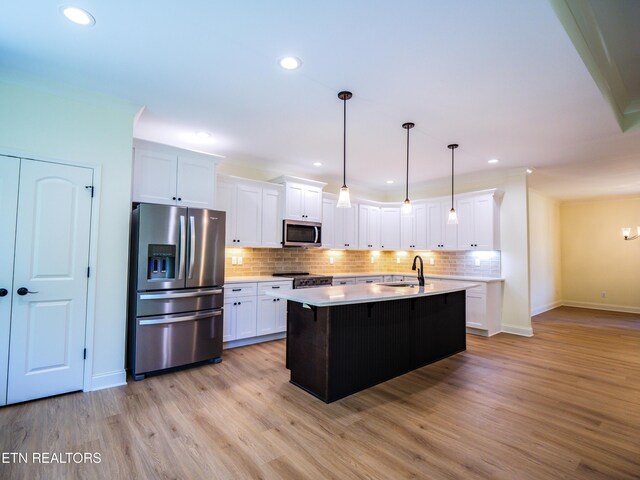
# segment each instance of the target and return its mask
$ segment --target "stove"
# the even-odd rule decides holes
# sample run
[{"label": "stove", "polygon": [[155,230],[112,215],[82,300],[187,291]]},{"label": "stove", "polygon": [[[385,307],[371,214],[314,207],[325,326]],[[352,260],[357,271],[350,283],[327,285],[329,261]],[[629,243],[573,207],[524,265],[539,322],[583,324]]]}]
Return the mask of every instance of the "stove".
[{"label": "stove", "polygon": [[293,289],[320,287],[325,286],[331,286],[332,284],[333,277],[331,276],[316,274],[311,274],[307,272],[292,272],[288,273],[274,273],[273,276],[286,277],[293,278]]}]

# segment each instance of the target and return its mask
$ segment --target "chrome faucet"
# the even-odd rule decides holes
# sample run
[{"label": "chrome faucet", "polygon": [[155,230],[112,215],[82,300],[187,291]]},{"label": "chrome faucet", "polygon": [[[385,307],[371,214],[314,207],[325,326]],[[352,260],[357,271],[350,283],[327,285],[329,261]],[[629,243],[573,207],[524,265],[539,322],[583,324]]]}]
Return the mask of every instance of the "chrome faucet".
[{"label": "chrome faucet", "polygon": [[418,278],[419,286],[424,286],[425,284],[424,275],[424,270],[423,259],[418,255],[416,255],[413,260],[412,270],[415,271],[416,269],[416,260],[420,260],[420,267],[417,268],[418,274]]}]

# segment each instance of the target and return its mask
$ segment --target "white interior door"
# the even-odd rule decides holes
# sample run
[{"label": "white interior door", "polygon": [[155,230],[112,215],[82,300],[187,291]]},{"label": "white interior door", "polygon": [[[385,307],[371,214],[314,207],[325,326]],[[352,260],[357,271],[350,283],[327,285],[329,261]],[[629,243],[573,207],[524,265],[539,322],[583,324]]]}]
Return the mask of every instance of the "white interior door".
[{"label": "white interior door", "polygon": [[[22,160],[20,172],[11,325],[7,403],[13,403],[82,389],[83,383],[88,264],[91,208],[91,194],[85,186],[92,185],[93,169],[27,160]],[[28,289],[29,294],[20,289]]]},{"label": "white interior door", "polygon": [[6,395],[8,364],[12,292],[14,248],[20,160],[16,158],[0,156],[0,405],[6,405]]}]

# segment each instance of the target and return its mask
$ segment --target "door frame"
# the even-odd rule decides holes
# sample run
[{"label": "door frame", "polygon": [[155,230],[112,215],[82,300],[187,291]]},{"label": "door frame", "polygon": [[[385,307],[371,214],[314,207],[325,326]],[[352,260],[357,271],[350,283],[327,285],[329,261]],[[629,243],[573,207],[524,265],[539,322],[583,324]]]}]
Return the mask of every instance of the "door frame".
[{"label": "door frame", "polygon": [[83,382],[82,392],[93,391],[93,367],[94,361],[93,350],[95,331],[96,289],[96,263],[98,247],[99,225],[99,216],[101,200],[101,180],[102,166],[99,164],[74,162],[41,155],[37,155],[19,150],[2,148],[0,155],[22,159],[86,168],[91,169],[93,173],[94,196],[91,205],[90,231],[88,261],[91,274],[88,279],[87,286],[87,299],[85,317],[85,345],[87,356],[84,363]]}]

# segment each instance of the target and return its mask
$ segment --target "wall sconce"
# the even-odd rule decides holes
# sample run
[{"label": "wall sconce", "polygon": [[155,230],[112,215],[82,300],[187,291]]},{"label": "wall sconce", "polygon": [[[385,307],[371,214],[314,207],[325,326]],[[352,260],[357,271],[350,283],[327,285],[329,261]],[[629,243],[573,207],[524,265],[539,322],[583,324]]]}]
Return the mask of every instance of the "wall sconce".
[{"label": "wall sconce", "polygon": [[621,229],[624,240],[634,240],[640,238],[640,226],[638,226],[637,229],[637,234],[631,236],[631,228],[629,227],[624,227]]}]

